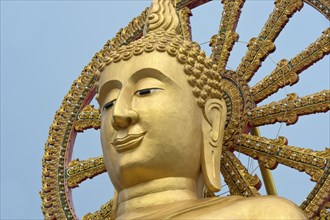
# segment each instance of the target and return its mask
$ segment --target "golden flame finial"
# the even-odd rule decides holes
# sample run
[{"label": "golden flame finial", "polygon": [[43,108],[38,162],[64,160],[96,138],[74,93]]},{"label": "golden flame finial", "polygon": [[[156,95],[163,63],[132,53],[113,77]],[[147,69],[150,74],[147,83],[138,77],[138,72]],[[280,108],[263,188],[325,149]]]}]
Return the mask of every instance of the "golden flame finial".
[{"label": "golden flame finial", "polygon": [[150,7],[144,31],[144,35],[145,35],[150,32],[161,30],[167,31],[171,31],[173,30],[177,32],[179,35],[179,19],[176,13],[175,4],[176,6],[176,1],[174,0],[153,0],[153,1]]}]

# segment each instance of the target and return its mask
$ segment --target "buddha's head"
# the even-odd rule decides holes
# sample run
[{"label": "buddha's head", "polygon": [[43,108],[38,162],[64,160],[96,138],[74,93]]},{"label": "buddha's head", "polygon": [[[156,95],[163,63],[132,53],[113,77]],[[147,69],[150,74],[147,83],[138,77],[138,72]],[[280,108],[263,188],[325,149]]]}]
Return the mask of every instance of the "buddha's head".
[{"label": "buddha's head", "polygon": [[103,51],[101,58],[104,65],[101,65],[99,78],[97,86],[97,99],[100,105],[101,119],[101,142],[107,169],[111,179],[117,191],[142,183],[157,179],[169,177],[184,177],[196,180],[202,173],[205,184],[209,190],[215,192],[220,189],[220,161],[224,129],[226,117],[226,105],[222,99],[221,78],[216,71],[216,67],[200,48],[198,44],[185,40],[173,30],[164,30],[150,31],[140,39],[120,48],[115,51]]}]

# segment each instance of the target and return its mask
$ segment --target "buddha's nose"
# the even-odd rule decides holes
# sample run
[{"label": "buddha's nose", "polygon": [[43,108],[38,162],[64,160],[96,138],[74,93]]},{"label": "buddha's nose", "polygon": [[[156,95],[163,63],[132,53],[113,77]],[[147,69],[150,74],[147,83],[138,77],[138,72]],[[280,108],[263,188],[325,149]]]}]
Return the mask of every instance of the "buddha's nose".
[{"label": "buddha's nose", "polygon": [[111,123],[112,123],[112,127],[117,130],[124,129],[128,127],[133,124],[137,123],[139,116],[137,112],[129,108],[128,107],[128,106],[124,104],[124,105],[119,102],[118,101],[120,100],[117,100],[117,103],[115,104],[112,118]]}]

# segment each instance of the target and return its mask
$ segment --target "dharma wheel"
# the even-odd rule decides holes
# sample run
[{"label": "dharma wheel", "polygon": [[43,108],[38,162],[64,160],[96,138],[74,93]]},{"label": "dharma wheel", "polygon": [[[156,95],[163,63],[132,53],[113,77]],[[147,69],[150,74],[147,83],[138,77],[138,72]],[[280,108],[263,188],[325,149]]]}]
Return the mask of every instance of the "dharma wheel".
[{"label": "dharma wheel", "polygon": [[[323,59],[329,59],[330,47],[330,28],[325,29],[314,42],[310,43],[306,48],[291,58],[278,61],[275,68],[270,69],[268,73],[255,84],[251,83],[263,63],[275,49],[275,41],[292,17],[307,4],[323,15],[325,20],[330,20],[330,0],[275,0],[274,7],[259,34],[248,41],[246,53],[241,55],[242,59],[236,69],[231,69],[227,66],[230,55],[235,43],[239,42],[239,36],[236,29],[241,13],[244,9],[245,0],[221,0],[223,8],[218,30],[210,38],[209,45],[212,51],[210,56],[217,65],[217,69],[223,80],[224,95],[228,111],[225,132],[224,147],[221,163],[221,171],[230,195],[239,195],[247,197],[260,195],[261,180],[248,169],[240,159],[239,154],[243,154],[256,161],[261,172],[266,190],[268,194],[277,194],[272,181],[270,170],[274,169],[280,164],[307,174],[314,183],[314,187],[299,206],[310,219],[321,219],[330,218],[329,210],[330,206],[330,150],[317,151],[303,146],[290,146],[286,137],[264,137],[259,131],[259,127],[279,123],[294,125],[301,116],[327,112],[330,108],[330,90],[321,89],[316,93],[301,97],[294,93],[289,93],[286,98],[270,102],[268,98],[282,89],[298,83],[299,75],[315,63]],[[49,134],[42,162],[43,167],[42,176],[42,189],[40,193],[42,201],[42,209],[45,219],[78,219],[73,204],[72,191],[84,181],[93,181],[92,178],[106,172],[103,156],[95,157],[84,160],[72,159],[72,154],[76,137],[86,129],[100,129],[100,118],[99,111],[90,104],[96,93],[95,84],[97,77],[91,70],[97,63],[97,53],[73,83],[56,114],[49,130]],[[104,48],[115,50],[141,37],[144,29],[148,8],[120,30],[115,37],[105,43]],[[177,0],[176,7],[181,25],[181,32],[185,39],[191,39],[190,17],[193,9],[209,2],[208,0]],[[81,216],[83,220],[94,219],[110,219],[112,208],[112,201],[110,197],[108,202],[100,207],[98,211]],[[205,196],[217,196],[210,193]]]}]

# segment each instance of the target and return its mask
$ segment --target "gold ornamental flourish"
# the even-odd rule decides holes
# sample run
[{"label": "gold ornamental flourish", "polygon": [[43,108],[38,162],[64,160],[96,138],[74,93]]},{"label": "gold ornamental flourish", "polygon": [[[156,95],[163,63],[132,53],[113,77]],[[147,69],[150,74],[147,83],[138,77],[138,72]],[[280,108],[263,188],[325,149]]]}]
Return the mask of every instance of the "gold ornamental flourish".
[{"label": "gold ornamental flourish", "polygon": [[248,50],[245,56],[237,68],[236,72],[243,76],[249,82],[253,76],[261,66],[263,60],[271,53],[275,50],[274,42],[277,37],[289,20],[290,17],[296,12],[302,8],[303,4],[302,0],[275,0],[275,7],[273,11],[270,15],[267,22],[262,29],[258,37],[251,39],[248,44]]},{"label": "gold ornamental flourish", "polygon": [[190,16],[192,16],[191,10],[187,7],[185,7],[181,9],[178,14],[180,14],[179,15],[181,30],[182,35],[185,40],[192,40],[191,31],[190,20]]},{"label": "gold ornamental flourish", "polygon": [[261,194],[257,191],[261,186],[261,182],[257,175],[252,176],[245,167],[235,155],[231,151],[226,150],[223,154],[221,168],[221,173],[223,174],[225,181],[228,185],[229,189],[231,195],[239,195],[247,197],[255,196],[259,196]]},{"label": "gold ornamental flourish", "polygon": [[111,218],[113,202],[111,199],[110,201],[101,206],[99,210],[93,213],[89,213],[84,216],[83,216],[82,220],[111,220]]},{"label": "gold ornamental flourish", "polygon": [[92,179],[94,177],[104,172],[106,172],[106,169],[103,156],[98,156],[100,157],[90,158],[91,159],[81,161],[78,159],[70,161],[70,162],[66,171],[66,176],[69,188],[73,188],[78,187],[80,183],[88,178]]},{"label": "gold ornamental flourish", "polygon": [[77,116],[77,118],[74,124],[74,127],[76,131],[81,132],[85,130],[90,128],[99,129],[100,127],[100,118],[99,111],[92,106],[87,104]]},{"label": "gold ornamental flourish", "polygon": [[273,102],[269,104],[259,107],[253,109],[252,111],[248,112],[249,118],[249,125],[254,127],[259,126],[276,123],[277,122],[284,122],[288,125],[293,124],[297,122],[299,116],[329,111],[330,107],[330,90],[324,90],[314,94],[299,98],[297,94],[288,94],[287,98],[277,102]]},{"label": "gold ornamental flourish", "polygon": [[283,137],[279,137],[278,139],[269,139],[262,137],[255,136],[246,134],[242,134],[241,138],[237,142],[237,150],[255,159],[259,159],[264,167],[270,169],[275,169],[278,163],[291,167],[300,171],[304,171],[311,176],[311,181],[318,181],[322,176],[328,162],[330,158],[330,150],[328,149],[321,151],[315,151],[308,149],[300,148],[287,145],[287,139]]},{"label": "gold ornamental flourish", "polygon": [[323,32],[322,36],[293,58],[289,61],[282,59],[277,65],[276,69],[254,86],[251,89],[255,101],[257,104],[269,96],[277,92],[281,88],[287,85],[292,85],[298,82],[299,79],[298,74],[315,63],[320,60],[325,56],[330,53],[330,27]]},{"label": "gold ornamental flourish", "polygon": [[223,0],[222,3],[224,5],[223,8],[222,17],[220,23],[218,34],[213,36],[210,41],[210,45],[212,48],[212,52],[211,56],[214,61],[218,64],[218,68],[221,72],[221,70],[225,70],[229,57],[231,51],[235,43],[238,39],[239,35],[235,32],[238,20],[241,13],[241,9],[246,1],[242,0],[237,1],[233,0]]},{"label": "gold ornamental flourish", "polygon": [[[329,212],[325,209],[329,207],[330,185],[330,150],[314,151],[306,149],[288,146],[285,138],[273,140],[246,134],[249,129],[248,125],[253,127],[285,120],[289,124],[294,122],[297,116],[319,112],[325,112],[329,110],[329,90],[300,98],[291,94],[287,99],[268,105],[255,108],[254,103],[260,102],[286,85],[295,82],[299,73],[327,55],[330,50],[330,29],[325,30],[322,36],[316,41],[290,61],[281,61],[272,73],[258,84],[250,89],[244,79],[250,80],[268,54],[275,49],[273,42],[293,14],[302,7],[302,1],[283,0],[275,1],[276,6],[258,37],[250,40],[247,53],[236,72],[245,75],[236,79],[229,76],[232,72],[221,72],[225,89],[225,96],[229,112],[227,116],[227,128],[226,133],[227,141],[223,155],[221,170],[232,194],[247,196],[255,196],[259,195],[257,190],[260,186],[260,181],[257,176],[252,176],[230,150],[236,150],[261,161],[261,165],[273,169],[279,163],[307,173],[316,184],[312,191],[300,206],[310,218],[330,218]],[[103,156],[83,161],[71,160],[74,139],[78,132],[91,128],[100,128],[98,111],[88,104],[95,95],[94,84],[97,78],[98,53],[83,70],[78,79],[74,81],[68,93],[64,98],[61,106],[55,115],[53,123],[50,127],[44,155],[42,162],[42,190],[40,194],[42,201],[42,209],[45,219],[78,219],[74,211],[71,195],[71,187],[77,187],[80,182],[93,177],[105,171]],[[223,70],[234,42],[238,39],[233,29],[235,26],[244,2],[240,0],[234,1],[224,1],[226,14],[221,19],[218,37],[213,37],[211,41],[212,51],[222,63],[218,68]],[[119,31],[114,38],[105,44],[103,48],[112,51],[141,37],[147,15],[147,8],[141,15],[135,18],[124,28]],[[188,38],[189,27],[188,10],[208,2],[208,0],[181,0],[176,3],[177,10],[184,8],[181,27],[185,37]],[[112,199],[94,213],[85,215],[82,219],[111,219]],[[330,3],[326,0],[304,0],[330,19]],[[265,115],[266,110],[275,117]],[[236,106],[242,103],[242,109]],[[228,11],[231,5],[235,6]],[[276,110],[272,111],[274,105]]]},{"label": "gold ornamental flourish", "polygon": [[307,3],[316,9],[321,13],[329,20],[330,20],[330,9],[329,11],[330,6],[330,2],[327,0],[303,0]]}]

